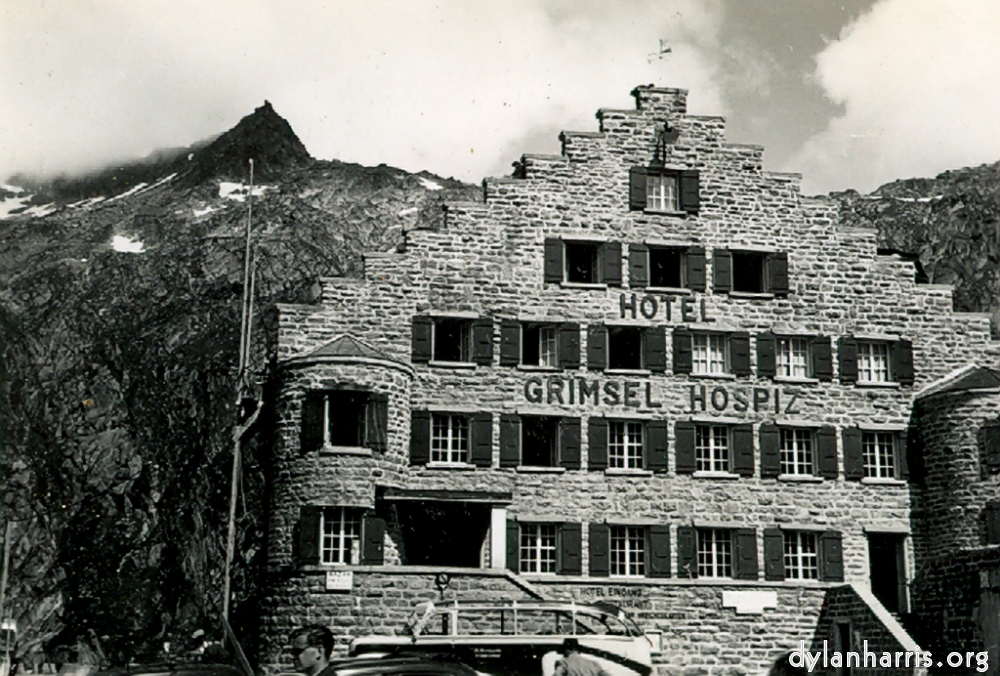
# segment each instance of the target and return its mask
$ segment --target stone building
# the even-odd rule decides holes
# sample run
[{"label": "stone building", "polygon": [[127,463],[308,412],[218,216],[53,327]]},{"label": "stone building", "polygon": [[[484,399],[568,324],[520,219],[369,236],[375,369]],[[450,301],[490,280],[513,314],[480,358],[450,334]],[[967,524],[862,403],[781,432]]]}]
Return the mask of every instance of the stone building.
[{"label": "stone building", "polygon": [[[995,572],[1000,464],[1000,377],[986,366],[998,361],[986,315],[953,313],[951,287],[915,283],[914,262],[878,252],[875,231],[840,226],[834,203],[800,195],[800,175],[764,171],[761,147],[726,143],[724,119],[687,114],[685,90],[636,87],[634,110],[600,110],[598,132],[563,132],[561,155],[524,155],[511,178],[486,179],[483,203],[448,203],[441,227],[409,231],[399,252],[366,256],[363,279],[323,278],[321,303],[279,307],[279,422],[268,527],[268,587],[261,663],[279,671],[284,640],[295,625],[318,621],[334,628],[341,652],[354,636],[397,631],[418,600],[476,598],[609,600],[629,609],[643,626],[663,632],[657,674],[761,674],[800,646],[900,651],[916,649],[920,626],[935,640],[951,631],[959,649],[981,650],[991,634],[978,619],[1000,584]],[[948,591],[949,571],[960,568],[968,585],[960,610]],[[904,665],[852,673],[913,672]]]}]

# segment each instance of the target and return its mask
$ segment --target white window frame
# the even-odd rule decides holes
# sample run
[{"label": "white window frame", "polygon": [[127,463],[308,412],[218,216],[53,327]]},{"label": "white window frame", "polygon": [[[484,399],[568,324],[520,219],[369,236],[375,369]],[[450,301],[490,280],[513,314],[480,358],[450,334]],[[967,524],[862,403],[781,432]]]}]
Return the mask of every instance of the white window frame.
[{"label": "white window frame", "polygon": [[811,580],[819,580],[818,533],[810,531],[787,531],[782,531],[783,539],[783,559],[786,579]]},{"label": "white window frame", "polygon": [[[435,317],[433,320],[431,360],[440,363],[472,363],[473,357],[473,333],[472,326],[474,320],[462,317]],[[461,327],[461,334],[459,338],[459,359],[455,360],[438,359],[438,345],[440,324],[445,321],[458,322]]]},{"label": "white window frame", "polygon": [[433,412],[431,416],[431,451],[430,462],[438,463],[465,464],[469,462],[470,439],[471,434],[469,416],[464,414],[445,413]]},{"label": "white window frame", "polygon": [[730,372],[729,345],[729,336],[721,333],[692,333],[692,374],[725,374]]},{"label": "white window frame", "polygon": [[805,476],[814,476],[816,472],[816,459],[815,452],[816,446],[815,431],[809,428],[781,427],[779,431],[780,437],[780,473],[784,475]]},{"label": "white window frame", "polygon": [[777,377],[798,378],[812,378],[811,342],[810,338],[792,336],[782,337],[778,336],[776,342],[776,373]]},{"label": "white window frame", "polygon": [[646,173],[646,209],[651,211],[674,212],[680,211],[680,183],[679,176],[676,172]]},{"label": "white window frame", "polygon": [[323,565],[345,565],[355,563],[352,559],[352,550],[360,551],[361,521],[360,509],[345,507],[334,507],[321,509],[319,530],[320,536],[320,560]]},{"label": "white window frame", "polygon": [[732,467],[731,450],[732,446],[731,431],[729,425],[704,424],[700,423],[695,425],[695,451],[696,471],[703,472],[729,473]]},{"label": "white window frame", "polygon": [[858,383],[883,383],[892,382],[890,345],[881,341],[859,341],[857,366],[858,378]]},{"label": "white window frame", "polygon": [[646,528],[641,526],[619,525],[610,525],[610,577],[644,577],[646,572]]},{"label": "white window frame", "polygon": [[698,578],[723,579],[729,579],[733,578],[734,562],[734,551],[733,532],[728,529],[706,528],[698,528],[697,533]]},{"label": "white window frame", "polygon": [[895,479],[899,464],[897,455],[899,448],[897,433],[890,431],[862,431],[862,454],[865,474],[866,478],[887,479]]},{"label": "white window frame", "polygon": [[[548,368],[555,368],[559,367],[558,356],[558,345],[559,327],[554,324],[550,324],[535,322],[526,322],[521,324],[521,347],[520,364],[524,366],[534,366]],[[536,364],[528,364],[524,358],[526,338],[528,330],[537,331],[537,349],[538,359]]]},{"label": "white window frame", "polygon": [[645,434],[645,426],[642,421],[634,420],[608,420],[608,467],[618,469],[643,469]]},{"label": "white window frame", "polygon": [[555,574],[557,563],[557,525],[550,523],[520,523],[519,546],[519,569],[521,574]]}]

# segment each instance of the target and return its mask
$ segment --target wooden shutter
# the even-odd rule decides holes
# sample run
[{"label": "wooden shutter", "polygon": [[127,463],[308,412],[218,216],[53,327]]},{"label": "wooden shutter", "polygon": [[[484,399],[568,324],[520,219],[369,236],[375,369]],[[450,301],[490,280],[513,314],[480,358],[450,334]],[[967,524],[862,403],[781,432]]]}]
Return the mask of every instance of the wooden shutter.
[{"label": "wooden shutter", "polygon": [[610,529],[607,524],[599,523],[591,523],[588,530],[589,540],[589,576],[594,577],[607,577],[610,573]]},{"label": "wooden shutter", "polygon": [[562,523],[558,525],[557,535],[559,555],[557,561],[557,574],[566,575],[582,575],[582,526],[578,523]]},{"label": "wooden shutter", "polygon": [[858,346],[857,341],[852,337],[846,336],[840,338],[838,343],[840,381],[843,383],[856,383],[858,378]]},{"label": "wooden shutter", "polygon": [[774,252],[768,255],[767,265],[768,279],[768,291],[776,296],[786,296],[789,292],[788,263],[788,256],[786,252]]},{"label": "wooden shutter", "polygon": [[500,468],[515,467],[520,464],[520,440],[521,434],[520,417],[516,414],[502,413],[500,417]]},{"label": "wooden shutter", "polygon": [[642,343],[643,355],[643,367],[655,373],[662,373],[666,371],[666,340],[665,327],[661,326],[651,326],[643,329]]},{"label": "wooden shutter", "polygon": [[713,252],[713,288],[716,293],[729,293],[732,288],[732,267],[731,252],[723,249],[715,249]]},{"label": "wooden shutter", "polygon": [[842,582],[844,578],[842,543],[841,533],[837,531],[826,531],[819,535],[819,554],[820,580],[825,581]]},{"label": "wooden shutter", "polygon": [[777,340],[774,334],[768,332],[760,334],[756,337],[757,357],[757,376],[763,378],[773,378],[776,374],[776,358]]},{"label": "wooden shutter", "polygon": [[831,426],[825,426],[818,429],[815,434],[816,444],[816,455],[818,475],[823,478],[834,479],[838,478],[839,470],[838,466],[836,429]]},{"label": "wooden shutter", "polygon": [[753,427],[752,423],[735,425],[731,429],[731,438],[733,449],[733,465],[735,473],[743,477],[752,477],[754,473],[754,456]]},{"label": "wooden shutter", "polygon": [[656,524],[649,527],[647,533],[649,558],[648,577],[664,578],[671,576],[670,547],[670,531],[669,526]]},{"label": "wooden shutter", "polygon": [[603,370],[607,368],[608,364],[607,346],[608,340],[608,334],[607,327],[600,324],[588,326],[588,345],[587,349],[588,357],[588,368],[592,369]]},{"label": "wooden shutter", "polygon": [[696,291],[705,291],[706,287],[706,256],[704,247],[689,247],[684,256],[684,263],[687,276],[686,282],[687,288]]},{"label": "wooden shutter", "polygon": [[777,528],[766,528],[763,533],[763,537],[765,580],[770,581],[781,581],[785,579],[784,560],[784,536],[782,530]]},{"label": "wooden shutter", "polygon": [[811,339],[813,376],[821,381],[831,381],[833,377],[832,350],[830,337],[816,336]]},{"label": "wooden shutter", "polygon": [[430,459],[431,413],[425,410],[412,410],[411,415],[410,458],[411,465],[423,465],[428,463]]},{"label": "wooden shutter", "polygon": [[693,352],[692,335],[690,331],[684,327],[675,327],[672,334],[673,360],[673,370],[674,374],[689,374],[692,372],[693,360]]},{"label": "wooden shutter", "polygon": [[690,421],[676,421],[675,426],[676,460],[676,472],[679,474],[691,474],[696,470],[695,449],[695,424]]},{"label": "wooden shutter", "polygon": [[912,342],[908,340],[897,340],[892,343],[890,347],[890,353],[892,376],[893,380],[903,385],[912,385],[914,381],[914,371]]},{"label": "wooden shutter", "polygon": [[560,452],[559,465],[568,469],[580,469],[581,465],[581,422],[579,418],[564,417],[559,420],[559,438]]},{"label": "wooden shutter", "polygon": [[384,540],[386,528],[386,523],[383,519],[374,517],[365,517],[362,522],[362,535],[363,539],[361,563],[367,565],[384,565]]},{"label": "wooden shutter", "polygon": [[645,244],[633,243],[629,245],[629,279],[631,288],[646,288],[649,284],[648,253],[648,248]]},{"label": "wooden shutter", "polygon": [[325,395],[320,392],[307,392],[303,401],[302,416],[300,433],[301,451],[306,452],[316,450],[322,447],[324,442],[324,431],[323,427],[324,417]]},{"label": "wooden shutter", "polygon": [[544,281],[548,283],[561,283],[564,278],[564,246],[561,239],[553,238],[546,238],[544,245]]},{"label": "wooden shutter", "polygon": [[320,533],[322,508],[314,505],[301,506],[298,526],[297,549],[299,565],[318,565],[320,561]]},{"label": "wooden shutter", "polygon": [[759,430],[761,461],[761,467],[760,472],[761,478],[770,478],[777,477],[780,473],[780,428],[776,425],[768,423],[762,423]]},{"label": "wooden shutter", "polygon": [[470,420],[471,426],[470,432],[471,442],[471,450],[470,457],[471,463],[479,467],[491,467],[492,463],[492,414],[488,412],[480,412],[472,415]]},{"label": "wooden shutter", "polygon": [[734,560],[734,578],[741,580],[757,580],[759,570],[757,554],[757,545],[756,530],[749,528],[740,528],[733,531],[735,555]]},{"label": "wooden shutter", "polygon": [[588,421],[588,435],[589,455],[588,468],[591,470],[603,470],[607,468],[608,464],[607,448],[608,440],[608,420],[598,417],[591,417]]},{"label": "wooden shutter", "polygon": [[905,433],[897,432],[893,437],[896,463],[896,478],[903,480],[908,480],[910,475],[908,461],[907,437]]},{"label": "wooden shutter", "polygon": [[519,525],[517,521],[509,518],[506,523],[506,564],[508,569],[516,573],[520,573],[519,566],[520,539],[519,536]]},{"label": "wooden shutter", "polygon": [[657,473],[665,473],[668,468],[667,452],[668,448],[668,436],[667,421],[662,419],[649,420],[646,426],[645,453],[645,468]]},{"label": "wooden shutter", "polygon": [[388,395],[381,393],[370,394],[365,406],[365,447],[378,452],[385,452],[387,448],[388,408]]},{"label": "wooden shutter", "polygon": [[600,248],[600,253],[603,259],[602,272],[602,279],[598,280],[610,286],[619,287],[622,285],[622,247],[620,242],[604,242]]},{"label": "wooden shutter", "polygon": [[501,321],[501,331],[500,354],[499,362],[501,366],[516,366],[520,363],[521,353],[521,323],[515,320],[505,319]]},{"label": "wooden shutter", "polygon": [[991,545],[1000,544],[1000,501],[992,500],[987,502],[984,508],[984,516],[986,540],[986,545]]},{"label": "wooden shutter", "polygon": [[412,323],[412,346],[411,361],[414,363],[425,363],[430,362],[432,355],[433,318],[423,315],[413,316]]},{"label": "wooden shutter", "polygon": [[489,317],[481,317],[474,320],[472,328],[473,334],[473,360],[477,365],[491,366],[493,361],[493,320]]},{"label": "wooden shutter", "polygon": [[679,526],[677,530],[678,565],[678,569],[677,573],[679,578],[698,578],[697,541],[697,530],[691,526]]},{"label": "wooden shutter", "polygon": [[697,214],[700,207],[700,196],[699,173],[697,170],[683,170],[680,175],[680,205],[682,210],[692,214]]},{"label": "wooden shutter", "polygon": [[861,480],[865,475],[862,442],[862,432],[858,427],[842,428],[842,434],[844,461],[844,468],[845,478],[849,480]]},{"label": "wooden shutter", "polygon": [[579,324],[573,323],[564,323],[559,326],[558,360],[560,368],[565,369],[577,369],[580,365],[580,329]]},{"label": "wooden shutter", "polygon": [[739,332],[729,335],[730,362],[730,370],[732,374],[739,376],[751,376],[750,345],[750,338],[748,333]]},{"label": "wooden shutter", "polygon": [[629,174],[629,210],[644,210],[647,204],[646,189],[646,177],[647,173],[645,167],[631,167]]},{"label": "wooden shutter", "polygon": [[990,421],[982,427],[981,435],[982,441],[982,450],[983,464],[987,469],[989,474],[994,474],[1000,471],[1000,421]]}]

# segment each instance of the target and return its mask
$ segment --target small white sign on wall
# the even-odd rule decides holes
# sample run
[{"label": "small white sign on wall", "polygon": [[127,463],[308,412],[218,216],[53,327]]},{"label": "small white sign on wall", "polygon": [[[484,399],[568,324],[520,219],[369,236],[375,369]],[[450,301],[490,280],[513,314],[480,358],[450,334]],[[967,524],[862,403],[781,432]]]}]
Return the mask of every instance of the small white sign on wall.
[{"label": "small white sign on wall", "polygon": [[353,571],[326,571],[325,589],[329,591],[351,591],[353,586]]}]

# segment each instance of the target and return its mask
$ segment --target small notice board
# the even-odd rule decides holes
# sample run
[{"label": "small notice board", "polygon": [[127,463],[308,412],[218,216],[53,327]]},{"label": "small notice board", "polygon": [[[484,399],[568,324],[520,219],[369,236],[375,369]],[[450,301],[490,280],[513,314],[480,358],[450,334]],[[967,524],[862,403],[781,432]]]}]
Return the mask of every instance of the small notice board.
[{"label": "small notice board", "polygon": [[353,586],[353,571],[326,571],[325,589],[329,591],[351,591]]}]

